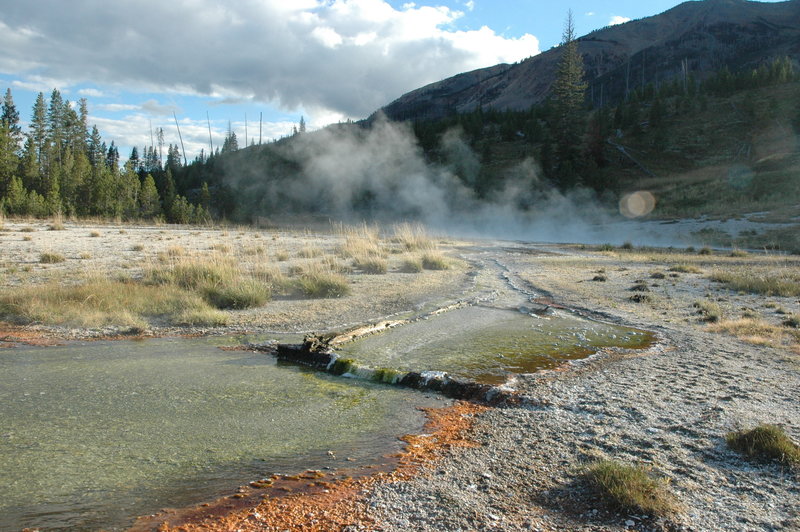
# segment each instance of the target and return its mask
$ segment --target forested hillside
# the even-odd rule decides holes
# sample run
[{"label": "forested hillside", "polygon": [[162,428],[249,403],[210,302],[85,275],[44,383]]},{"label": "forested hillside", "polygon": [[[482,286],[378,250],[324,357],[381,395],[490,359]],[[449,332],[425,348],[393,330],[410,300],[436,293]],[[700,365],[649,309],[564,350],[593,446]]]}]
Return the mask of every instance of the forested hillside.
[{"label": "forested hillside", "polygon": [[[783,57],[739,73],[723,69],[700,84],[689,75],[635,89],[620,105],[591,108],[584,98],[580,72],[564,73],[573,79],[549,100],[524,111],[476,110],[439,119],[400,123],[378,120],[333,125],[318,132],[301,132],[275,143],[239,148],[235,134],[230,131],[222,149],[183,165],[178,147],[157,142],[122,159],[113,141],[107,146],[96,127],[88,128],[87,101],[71,105],[54,89],[48,101],[41,93],[33,108],[28,132],[23,132],[10,89],[5,93],[0,134],[0,210],[7,215],[101,217],[116,219],[158,219],[174,223],[203,222],[215,218],[243,222],[298,214],[381,219],[414,218],[429,219],[431,214],[470,211],[483,204],[526,210],[535,208],[539,198],[553,190],[590,189],[611,209],[625,192],[643,189],[657,194],[656,216],[726,215],[774,208],[792,214],[800,203],[798,135],[800,128],[800,82],[790,59]],[[569,90],[573,91],[572,105],[564,105]]]}]

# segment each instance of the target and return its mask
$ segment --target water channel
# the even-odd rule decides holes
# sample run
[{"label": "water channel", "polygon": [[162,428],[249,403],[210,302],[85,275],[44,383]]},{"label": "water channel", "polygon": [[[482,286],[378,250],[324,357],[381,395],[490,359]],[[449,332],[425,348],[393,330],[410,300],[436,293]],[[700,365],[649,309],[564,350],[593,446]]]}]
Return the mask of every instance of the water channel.
[{"label": "water channel", "polygon": [[220,350],[218,345],[233,343],[231,339],[160,339],[156,340],[91,343],[58,347],[5,349],[0,356],[0,530],[19,530],[23,528],[111,530],[127,527],[135,516],[152,513],[163,507],[186,506],[233,491],[236,486],[276,472],[291,474],[310,468],[342,465],[327,453],[332,450],[340,461],[349,456],[359,464],[377,460],[384,454],[401,449],[397,436],[420,431],[425,420],[416,406],[442,406],[447,403],[413,391],[365,382],[356,382],[290,366],[279,366],[273,357],[262,354]]},{"label": "water channel", "polygon": [[337,352],[342,356],[368,366],[389,368],[402,371],[438,371],[486,384],[502,384],[512,375],[554,368],[569,360],[583,359],[605,347],[643,348],[653,344],[653,335],[648,332],[587,319],[562,311],[543,317],[516,310],[479,306],[466,307],[414,322],[390,331],[362,338],[337,348]]},{"label": "water channel", "polygon": [[[420,431],[425,421],[417,406],[445,406],[445,399],[395,386],[338,377],[278,362],[268,354],[218,349],[250,338],[208,338],[83,343],[44,348],[21,347],[0,352],[0,531],[24,528],[112,530],[127,527],[136,516],[152,513],[163,507],[183,507],[227,493],[245,482],[275,473],[293,474],[306,469],[341,466],[329,453],[355,459],[355,463],[371,463],[400,448],[399,436]],[[346,344],[336,351],[359,364],[405,371],[440,371],[486,384],[504,383],[511,374],[552,368],[569,360],[583,358],[606,346],[644,348],[653,342],[651,333],[585,319],[562,311],[542,318],[520,311],[472,305],[440,314]]]}]

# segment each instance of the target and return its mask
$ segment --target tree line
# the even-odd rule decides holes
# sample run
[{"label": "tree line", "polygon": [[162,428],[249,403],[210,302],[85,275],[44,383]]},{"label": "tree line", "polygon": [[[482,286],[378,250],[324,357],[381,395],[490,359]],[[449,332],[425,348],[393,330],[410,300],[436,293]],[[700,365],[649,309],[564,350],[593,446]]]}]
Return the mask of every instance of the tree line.
[{"label": "tree line", "polygon": [[27,133],[23,132],[11,90],[6,89],[0,119],[0,213],[39,217],[59,215],[83,217],[94,216],[113,219],[161,219],[173,223],[205,222],[210,220],[208,206],[210,202],[193,204],[177,191],[172,173],[182,165],[177,148],[169,145],[166,164],[162,164],[163,132],[159,136],[159,145],[145,148],[141,157],[135,147],[126,162],[121,165],[118,148],[113,141],[107,146],[96,126],[88,127],[88,111],[86,98],[82,98],[75,105],[63,98],[56,88],[47,100],[42,92],[36,97]]}]

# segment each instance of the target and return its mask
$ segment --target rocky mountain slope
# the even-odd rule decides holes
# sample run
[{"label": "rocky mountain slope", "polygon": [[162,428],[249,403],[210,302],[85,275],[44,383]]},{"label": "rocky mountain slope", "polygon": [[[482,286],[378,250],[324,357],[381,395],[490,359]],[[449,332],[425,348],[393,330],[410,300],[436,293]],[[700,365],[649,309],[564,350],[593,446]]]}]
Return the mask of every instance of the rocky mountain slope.
[{"label": "rocky mountain slope", "polygon": [[[578,39],[580,52],[584,58],[589,97],[594,105],[618,102],[630,90],[642,85],[691,76],[699,80],[725,66],[733,70],[754,67],[776,56],[789,56],[800,63],[800,0],[772,3],[765,3],[742,0],[706,0],[686,2],[658,15],[598,30]],[[561,51],[559,46],[513,65],[504,64],[457,75],[407,93],[381,110],[390,118],[396,120],[439,118],[455,112],[468,112],[482,105],[486,108],[522,110],[547,98]]]}]

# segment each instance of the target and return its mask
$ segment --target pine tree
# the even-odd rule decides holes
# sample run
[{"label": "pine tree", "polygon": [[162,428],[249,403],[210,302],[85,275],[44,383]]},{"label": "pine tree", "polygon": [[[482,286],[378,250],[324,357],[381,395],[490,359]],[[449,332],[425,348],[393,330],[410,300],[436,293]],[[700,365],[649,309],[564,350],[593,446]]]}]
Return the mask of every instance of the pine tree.
[{"label": "pine tree", "polygon": [[30,146],[31,153],[29,154],[36,161],[37,169],[36,176],[33,183],[25,183],[29,190],[31,186],[38,186],[39,182],[39,175],[42,169],[47,138],[47,109],[44,96],[41,92],[37,96],[33,110],[33,114],[30,122],[28,135],[32,142]]},{"label": "pine tree", "polygon": [[556,177],[560,188],[568,188],[578,182],[578,170],[580,166],[581,151],[581,138],[584,130],[586,117],[585,106],[585,93],[587,85],[584,81],[584,71],[583,60],[575,40],[574,20],[570,9],[564,28],[562,46],[562,54],[558,64],[556,78],[552,90],[555,101],[554,133],[556,140],[556,155],[558,159]]},{"label": "pine tree", "polygon": [[14,104],[10,89],[8,89],[5,95],[2,111],[2,115],[0,115],[0,197],[4,197],[8,191],[12,177],[15,175],[20,162],[19,153],[22,136],[21,129],[19,125],[19,115]]},{"label": "pine tree", "polygon": [[139,213],[142,218],[149,219],[154,218],[161,213],[160,200],[153,176],[151,174],[147,174],[141,186],[141,190],[139,196]]}]

